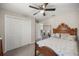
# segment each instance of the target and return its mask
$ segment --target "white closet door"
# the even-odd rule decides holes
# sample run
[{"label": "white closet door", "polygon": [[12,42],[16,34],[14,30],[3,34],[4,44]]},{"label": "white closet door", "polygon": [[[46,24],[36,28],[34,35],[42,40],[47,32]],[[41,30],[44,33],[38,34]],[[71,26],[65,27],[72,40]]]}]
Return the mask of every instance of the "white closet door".
[{"label": "white closet door", "polygon": [[[12,17],[6,17],[5,20],[5,45],[6,51],[9,50],[17,48],[27,44],[31,41],[31,22],[27,20],[14,18]],[[28,26],[29,26],[29,27],[28,28]]]},{"label": "white closet door", "polygon": [[31,20],[26,21],[28,20],[24,21],[23,23],[22,30],[22,35],[21,44],[22,46],[27,44],[31,42]]}]

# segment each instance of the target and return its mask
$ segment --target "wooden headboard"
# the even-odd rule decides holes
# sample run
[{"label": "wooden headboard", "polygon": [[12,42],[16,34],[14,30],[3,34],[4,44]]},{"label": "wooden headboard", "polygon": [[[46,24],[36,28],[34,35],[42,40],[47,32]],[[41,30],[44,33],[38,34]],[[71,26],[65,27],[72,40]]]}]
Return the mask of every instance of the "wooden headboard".
[{"label": "wooden headboard", "polygon": [[67,33],[71,35],[77,35],[77,28],[71,28],[67,25],[63,23],[61,23],[58,27],[53,29],[53,33]]}]

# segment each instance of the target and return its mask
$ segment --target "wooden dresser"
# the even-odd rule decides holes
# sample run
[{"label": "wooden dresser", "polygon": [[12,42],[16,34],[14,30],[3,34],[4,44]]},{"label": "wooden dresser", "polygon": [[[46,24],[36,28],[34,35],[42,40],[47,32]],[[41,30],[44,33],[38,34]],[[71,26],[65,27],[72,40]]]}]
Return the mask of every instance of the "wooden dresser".
[{"label": "wooden dresser", "polygon": [[3,51],[2,44],[2,40],[0,38],[0,56],[3,56]]}]

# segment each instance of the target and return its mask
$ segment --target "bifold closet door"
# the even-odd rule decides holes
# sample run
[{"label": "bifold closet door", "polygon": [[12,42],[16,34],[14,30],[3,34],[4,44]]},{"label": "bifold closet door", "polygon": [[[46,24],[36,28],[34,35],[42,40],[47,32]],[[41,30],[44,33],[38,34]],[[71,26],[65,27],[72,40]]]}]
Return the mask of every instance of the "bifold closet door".
[{"label": "bifold closet door", "polygon": [[5,47],[6,51],[14,49],[22,46],[30,43],[31,39],[31,21],[29,20],[22,19],[10,17],[6,17],[5,20]]}]

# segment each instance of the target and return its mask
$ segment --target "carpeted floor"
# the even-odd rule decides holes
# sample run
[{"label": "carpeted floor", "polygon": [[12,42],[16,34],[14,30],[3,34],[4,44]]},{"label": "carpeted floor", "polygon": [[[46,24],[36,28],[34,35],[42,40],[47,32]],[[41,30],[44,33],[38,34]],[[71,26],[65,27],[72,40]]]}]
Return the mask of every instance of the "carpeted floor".
[{"label": "carpeted floor", "polygon": [[5,53],[4,56],[34,56],[35,54],[35,45],[33,44],[28,44],[30,45],[26,45],[22,47],[11,50]]}]

